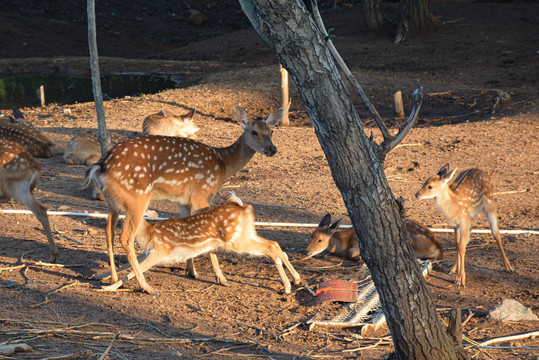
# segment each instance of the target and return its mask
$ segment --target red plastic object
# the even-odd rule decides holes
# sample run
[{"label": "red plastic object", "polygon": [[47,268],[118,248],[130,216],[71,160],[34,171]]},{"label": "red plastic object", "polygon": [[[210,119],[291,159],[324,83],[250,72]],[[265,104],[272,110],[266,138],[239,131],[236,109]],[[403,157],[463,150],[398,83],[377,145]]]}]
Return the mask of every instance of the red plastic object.
[{"label": "red plastic object", "polygon": [[353,282],[341,280],[330,280],[321,283],[318,290],[316,291],[317,297],[317,303],[320,303],[330,301],[353,302],[357,302],[358,291],[357,284]]}]

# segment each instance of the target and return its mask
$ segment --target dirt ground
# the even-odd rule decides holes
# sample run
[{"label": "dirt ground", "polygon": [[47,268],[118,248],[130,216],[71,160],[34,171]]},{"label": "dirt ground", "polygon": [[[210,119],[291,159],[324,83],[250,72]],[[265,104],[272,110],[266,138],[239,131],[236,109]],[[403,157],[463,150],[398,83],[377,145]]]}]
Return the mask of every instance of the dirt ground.
[{"label": "dirt ground", "polygon": [[[105,358],[113,359],[348,358],[385,359],[393,349],[386,326],[361,337],[360,328],[310,328],[304,323],[313,316],[330,317],[341,309],[341,303],[316,304],[316,299],[303,288],[294,286],[291,294],[285,295],[274,265],[266,259],[219,254],[220,263],[231,287],[216,286],[208,255],[196,259],[200,280],[185,277],[182,264],[175,270],[159,266],[145,273],[147,281],[161,293],[148,296],[133,279],[119,292],[100,292],[101,281],[89,279],[90,275],[108,270],[104,229],[106,219],[75,216],[52,216],[61,267],[38,265],[49,258],[49,249],[38,221],[31,215],[2,214],[0,265],[0,342],[28,342],[34,352],[14,354],[15,359],[39,359],[70,355],[74,358],[97,359],[112,345]],[[388,124],[394,124],[391,105],[392,93],[403,90],[406,112],[411,108],[410,95],[420,80],[426,94],[418,125],[386,159],[385,171],[395,196],[405,196],[408,216],[434,228],[448,227],[432,201],[418,201],[413,195],[425,180],[447,162],[461,170],[477,166],[492,174],[501,229],[537,229],[539,216],[538,175],[539,7],[532,3],[433,3],[432,10],[446,24],[442,30],[394,46],[388,32],[374,35],[365,31],[360,4],[349,2],[323,12],[326,26],[335,28],[336,46]],[[129,96],[104,103],[108,128],[132,137],[140,133],[142,118],[165,108],[181,115],[194,107],[201,141],[216,146],[230,145],[242,132],[232,116],[234,104],[241,104],[252,118],[265,116],[280,105],[278,59],[252,30],[235,1],[133,2],[120,4],[97,1],[101,72],[142,72],[163,74],[182,80],[185,87],[151,95]],[[435,262],[427,281],[442,320],[447,321],[450,309],[458,306],[473,314],[464,327],[464,334],[475,342],[538,330],[539,321],[501,322],[488,318],[488,311],[509,297],[539,313],[539,244],[537,234],[503,235],[506,252],[516,271],[505,273],[498,249],[488,234],[473,234],[466,256],[467,286],[459,289],[453,284],[454,275],[446,274],[455,261],[453,234],[437,233],[445,249],[445,259]],[[254,204],[257,221],[316,223],[328,212],[340,217],[346,210],[297,91],[292,88],[291,127],[278,127],[273,138],[279,152],[271,159],[257,154],[244,170],[231,178],[229,184],[243,200]],[[1,5],[0,74],[5,77],[24,74],[88,74],[85,7],[74,1],[3,1]],[[94,103],[20,109],[56,143],[54,158],[37,160],[44,172],[35,192],[49,210],[106,213],[106,203],[90,200],[89,191],[79,189],[85,168],[63,164],[63,149],[72,136],[96,128]],[[279,242],[306,283],[314,290],[321,281],[332,279],[360,281],[359,263],[324,254],[303,261],[310,228],[258,227],[260,235]],[[538,359],[539,339],[525,339],[495,344],[509,348],[469,350],[483,359]],[[196,8],[209,16],[207,22],[197,27],[188,21],[187,7]],[[511,103],[492,115],[493,99],[500,90],[511,95]],[[177,206],[165,200],[150,205],[162,216],[175,216]],[[356,99],[367,133],[377,132],[363,104]],[[2,203],[2,209],[24,209],[19,203]],[[127,262],[119,243],[116,252],[119,263]],[[386,6],[389,20],[395,17],[395,4]],[[477,228],[489,228],[481,215],[475,222]]]}]

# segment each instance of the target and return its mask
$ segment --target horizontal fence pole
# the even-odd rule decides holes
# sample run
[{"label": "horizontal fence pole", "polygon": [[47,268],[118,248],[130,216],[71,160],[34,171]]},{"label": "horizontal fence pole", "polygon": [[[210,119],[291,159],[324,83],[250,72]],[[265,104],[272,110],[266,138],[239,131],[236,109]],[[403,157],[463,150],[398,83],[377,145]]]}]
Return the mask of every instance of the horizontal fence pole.
[{"label": "horizontal fence pole", "polygon": [[[318,224],[310,223],[293,223],[271,222],[255,222],[255,226],[270,227],[291,227],[314,228],[318,227]],[[47,214],[51,216],[76,216],[98,218],[108,218],[108,213],[93,213],[75,212],[53,211],[47,211]],[[532,234],[539,235],[539,231],[535,230],[526,230],[500,229],[500,233],[505,234]],[[28,210],[0,209],[0,213],[11,214],[32,214],[32,212]],[[434,232],[454,232],[454,230],[450,228],[428,228]],[[472,233],[490,233],[490,229],[472,229]],[[144,217],[149,220],[166,220],[169,218],[159,217],[156,219],[151,219]],[[353,225],[341,225],[340,228],[349,228]],[[125,215],[120,215],[120,218],[125,218]]]}]

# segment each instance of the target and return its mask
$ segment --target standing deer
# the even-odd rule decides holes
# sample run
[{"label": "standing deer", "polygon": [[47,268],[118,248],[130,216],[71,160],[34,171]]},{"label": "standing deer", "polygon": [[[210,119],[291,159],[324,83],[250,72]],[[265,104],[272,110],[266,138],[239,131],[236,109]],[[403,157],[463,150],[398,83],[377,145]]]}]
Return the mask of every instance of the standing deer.
[{"label": "standing deer", "polygon": [[28,151],[30,155],[37,157],[45,157],[49,158],[54,156],[52,150],[54,143],[41,131],[35,127],[28,121],[24,117],[22,113],[17,109],[13,108],[14,117],[8,116],[0,116],[0,139],[12,141],[22,145]]},{"label": "standing deer", "polygon": [[0,201],[5,201],[9,200],[9,196],[20,202],[35,215],[42,225],[50,246],[50,262],[56,262],[58,251],[52,235],[48,217],[46,210],[37,200],[32,193],[39,179],[41,172],[39,167],[35,160],[26,150],[23,146],[14,142],[6,140],[0,140]]},{"label": "standing deer", "polygon": [[[126,215],[120,239],[122,245],[139,283],[145,291],[152,293],[153,289],[147,283],[140,269],[134,249],[135,236],[143,219],[143,215],[151,199],[168,199],[177,202],[181,217],[185,217],[210,206],[212,200],[226,179],[245,166],[257,152],[270,156],[276,153],[277,149],[271,140],[272,129],[281,119],[283,112],[282,108],[275,110],[264,120],[251,121],[247,119],[247,113],[237,104],[234,109],[235,118],[242,127],[244,131],[234,144],[224,148],[215,148],[188,138],[147,135],[126,141],[118,145],[106,154],[101,160],[86,171],[85,184],[88,185],[93,178],[104,194],[109,206],[109,213],[106,231],[108,250],[110,260],[112,281],[118,281],[113,254],[114,231],[121,211]],[[229,285],[221,272],[216,255],[209,253],[218,283]],[[197,275],[192,257],[187,262],[188,273],[196,279]]]},{"label": "standing deer", "polygon": [[[307,258],[314,256],[326,250],[337,255],[356,260],[359,260],[360,251],[357,237],[354,228],[339,229],[342,218],[331,224],[331,214],[326,214],[322,219],[316,230],[311,234],[306,251]],[[405,220],[406,228],[410,235],[412,240],[412,246],[417,258],[424,259],[442,259],[442,246],[434,234],[425,226],[413,220]]]},{"label": "standing deer", "polygon": [[143,122],[143,133],[147,135],[157,135],[170,136],[187,137],[192,139],[196,139],[195,133],[199,131],[200,129],[192,120],[195,111],[194,109],[182,116],[176,116],[168,111],[167,110],[163,110],[159,113],[151,115],[145,118]]},{"label": "standing deer", "polygon": [[[142,273],[158,264],[165,264],[172,262],[184,261],[214,250],[223,250],[239,254],[262,255],[268,256],[274,261],[282,281],[286,294],[291,292],[291,284],[283,268],[283,263],[292,275],[295,284],[299,285],[301,281],[300,277],[277,242],[264,239],[257,234],[254,223],[254,211],[252,205],[245,205],[232,191],[227,199],[228,204],[214,207],[185,218],[172,218],[151,224],[143,220],[136,236],[136,241],[145,252],[138,257]],[[131,271],[127,276],[111,285],[102,287],[106,290],[115,291],[126,282],[134,277],[135,273]],[[117,271],[127,269],[131,266],[127,265]]]},{"label": "standing deer", "polygon": [[457,286],[465,286],[465,257],[466,247],[469,242],[473,218],[482,210],[485,214],[490,225],[492,234],[500,249],[506,270],[514,271],[505,253],[501,237],[498,228],[496,210],[493,197],[493,188],[489,174],[479,169],[469,169],[460,173],[452,183],[449,182],[454,178],[457,168],[449,172],[450,167],[448,163],[440,169],[438,173],[428,179],[415,196],[419,199],[435,198],[435,203],[445,218],[449,225],[455,229],[455,235],[457,254],[456,262],[450,273],[457,273],[456,282]]}]

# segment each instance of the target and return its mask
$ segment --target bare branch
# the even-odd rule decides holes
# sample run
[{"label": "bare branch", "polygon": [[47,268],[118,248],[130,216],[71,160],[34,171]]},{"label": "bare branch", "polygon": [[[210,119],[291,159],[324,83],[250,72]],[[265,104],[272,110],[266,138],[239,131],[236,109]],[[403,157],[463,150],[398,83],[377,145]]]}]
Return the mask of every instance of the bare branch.
[{"label": "bare branch", "polygon": [[[327,43],[330,51],[335,59],[335,60],[345,75],[352,85],[355,91],[359,94],[369,111],[373,114],[375,121],[380,129],[384,139],[387,139],[391,137],[388,130],[381,117],[364,91],[360,84],[351,72],[336,49],[332,41],[328,39]],[[328,36],[316,2],[311,0],[311,4],[315,20],[324,36]]]},{"label": "bare branch", "polygon": [[415,124],[417,120],[422,103],[423,95],[423,89],[420,83],[418,89],[416,89],[412,95],[414,103],[414,105],[408,119],[407,120],[404,127],[399,127],[399,133],[394,137],[391,136],[387,138],[384,135],[384,140],[382,144],[383,154],[386,154],[394,148],[403,140],[410,130]]}]

